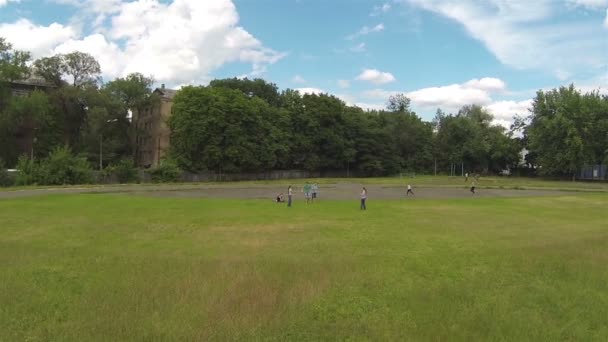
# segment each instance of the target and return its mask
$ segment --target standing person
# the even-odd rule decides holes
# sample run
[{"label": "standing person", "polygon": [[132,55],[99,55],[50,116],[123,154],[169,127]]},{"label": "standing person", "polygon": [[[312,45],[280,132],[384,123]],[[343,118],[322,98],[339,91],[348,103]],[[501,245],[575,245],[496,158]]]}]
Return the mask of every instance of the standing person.
[{"label": "standing person", "polygon": [[412,191],[412,187],[409,183],[407,186],[407,191],[406,196],[409,196],[411,194],[413,196],[414,196],[414,192]]},{"label": "standing person", "polygon": [[365,187],[363,187],[361,193],[361,202],[360,209],[362,210],[366,210],[366,203],[367,195],[367,191]]},{"label": "standing person", "polygon": [[473,194],[471,195],[475,195],[476,184],[474,180],[471,185],[470,192]]},{"label": "standing person", "polygon": [[305,195],[307,205],[308,203],[309,205],[311,198],[310,199],[311,194],[311,185],[307,182],[306,182],[303,188],[303,191]]},{"label": "standing person", "polygon": [[292,198],[293,192],[292,187],[293,186],[289,185],[288,190],[288,207],[291,207],[292,203]]},{"label": "standing person", "polygon": [[316,183],[315,182],[312,186],[312,199],[313,203],[314,201],[317,197],[318,189],[318,184]]},{"label": "standing person", "polygon": [[468,182],[469,174],[467,173],[469,172],[465,173],[465,183]]}]

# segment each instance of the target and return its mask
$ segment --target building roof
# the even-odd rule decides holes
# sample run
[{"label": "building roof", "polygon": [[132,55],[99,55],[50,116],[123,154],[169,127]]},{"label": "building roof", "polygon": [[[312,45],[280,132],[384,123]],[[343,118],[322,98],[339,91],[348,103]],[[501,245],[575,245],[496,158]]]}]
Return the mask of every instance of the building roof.
[{"label": "building roof", "polygon": [[20,85],[32,86],[39,87],[53,88],[57,87],[55,85],[49,82],[48,82],[42,78],[38,77],[32,75],[26,79],[10,81],[11,84]]},{"label": "building roof", "polygon": [[173,99],[173,98],[176,94],[178,90],[165,88],[156,88],[154,92],[156,92],[160,94],[161,96],[169,99]]}]

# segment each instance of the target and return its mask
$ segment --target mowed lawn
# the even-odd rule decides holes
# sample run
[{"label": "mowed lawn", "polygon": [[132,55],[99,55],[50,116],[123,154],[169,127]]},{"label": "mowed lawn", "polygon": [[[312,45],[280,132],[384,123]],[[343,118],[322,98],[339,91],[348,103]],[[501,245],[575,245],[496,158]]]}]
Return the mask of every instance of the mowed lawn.
[{"label": "mowed lawn", "polygon": [[379,201],[370,200],[367,212],[358,211],[358,202],[328,201],[307,205],[299,200],[292,209],[266,201],[212,200],[137,197],[125,195],[61,195],[0,201],[0,341],[239,340],[462,340],[554,341],[558,340],[605,341],[608,337],[608,194],[573,193],[569,196],[536,198]]}]

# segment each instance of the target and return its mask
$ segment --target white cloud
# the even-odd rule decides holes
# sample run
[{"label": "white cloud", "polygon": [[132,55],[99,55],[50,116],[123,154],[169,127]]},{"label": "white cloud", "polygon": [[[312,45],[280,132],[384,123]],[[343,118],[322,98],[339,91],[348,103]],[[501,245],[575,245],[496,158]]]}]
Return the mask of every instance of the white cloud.
[{"label": "white cloud", "polygon": [[375,33],[383,31],[385,28],[383,23],[381,23],[373,27],[364,26],[357,32],[347,37],[347,40],[353,40],[361,36],[367,35],[371,33]]},{"label": "white cloud", "polygon": [[449,112],[455,112],[464,105],[478,104],[479,105],[488,105],[492,103],[492,94],[505,92],[507,88],[505,82],[496,78],[487,77],[479,79],[473,79],[461,84],[453,84],[444,86],[430,87],[407,92],[405,91],[392,91],[381,89],[374,89],[363,92],[363,96],[369,99],[381,99],[385,100],[398,93],[402,93],[409,97],[414,105],[426,109],[430,109],[441,108]]},{"label": "white cloud", "polygon": [[391,8],[392,7],[390,3],[385,3],[382,5],[374,6],[374,7],[371,13],[370,12],[370,16],[377,16],[388,12]]},{"label": "white cloud", "polygon": [[292,79],[291,81],[294,83],[306,83],[306,81],[303,77],[299,75],[295,75]]},{"label": "white cloud", "polygon": [[358,52],[358,53],[367,51],[366,50],[366,44],[363,42],[359,44],[350,48],[350,51],[354,52]]},{"label": "white cloud", "polygon": [[[579,70],[601,70],[607,66],[605,55],[605,35],[600,30],[598,23],[590,20],[572,20],[568,21],[552,20],[559,12],[554,0],[514,0],[510,1],[498,0],[400,0],[418,7],[449,18],[463,25],[470,35],[481,42],[504,64],[519,69],[534,69],[547,70],[557,75],[565,72],[574,74]],[[585,0],[580,2],[588,5],[599,4],[599,1]]]},{"label": "white cloud", "polygon": [[489,94],[486,90],[469,87],[457,84],[438,87],[431,87],[417,90],[406,94],[413,102],[419,106],[430,108],[441,108],[450,111],[454,111],[463,106],[473,104],[484,105],[489,104],[492,100]]},{"label": "white cloud", "polygon": [[507,121],[511,122],[515,115],[526,116],[529,114],[529,110],[532,106],[532,102],[531,98],[530,100],[518,101],[496,101],[489,104],[484,107],[487,111],[493,115],[496,120]]},{"label": "white cloud", "polygon": [[350,82],[347,80],[338,80],[337,82],[339,87],[343,89],[351,87],[350,86]]},{"label": "white cloud", "polygon": [[196,0],[177,0],[167,3],[156,0],[140,0],[129,2],[114,0],[54,0],[77,6],[86,14],[98,19],[91,20],[89,24],[98,20],[101,14],[107,16],[108,29],[96,30],[88,36],[78,37],[73,27],[54,24],[47,27],[37,26],[23,19],[13,24],[2,24],[6,32],[18,32],[19,36],[33,39],[19,39],[21,46],[42,55],[77,50],[90,53],[99,60],[104,77],[117,77],[132,72],[140,72],[147,75],[153,75],[157,81],[172,85],[199,83],[209,79],[212,72],[227,63],[236,62],[250,64],[252,68],[249,76],[257,76],[265,72],[268,66],[277,62],[286,56],[265,46],[238,24],[239,18],[236,8],[231,0],[200,1]]},{"label": "white cloud", "polygon": [[67,27],[57,23],[53,23],[48,26],[42,26],[36,25],[27,19],[20,19],[13,23],[6,23],[0,24],[0,36],[6,38],[9,42],[13,44],[14,48],[31,52],[35,58],[50,54],[55,46],[60,43],[75,37],[77,35],[71,27]]},{"label": "white cloud", "polygon": [[2,7],[6,5],[10,2],[17,3],[18,3],[22,0],[0,0],[0,7]]},{"label": "white cloud", "polygon": [[397,79],[390,73],[386,72],[382,72],[378,70],[374,69],[366,69],[355,79],[363,81],[367,81],[377,85],[382,84],[393,82]]},{"label": "white cloud", "polygon": [[467,81],[464,85],[465,88],[470,88],[483,90],[491,92],[502,92],[506,90],[506,86],[505,82],[497,78],[487,77],[480,79],[474,79]]},{"label": "white cloud", "polygon": [[302,94],[315,94],[320,95],[318,94],[323,94],[328,93],[324,90],[319,88],[310,87],[306,87],[304,88],[296,88],[295,90],[299,91]]},{"label": "white cloud", "polygon": [[604,21],[604,27],[608,29],[608,8],[606,11],[606,17]]}]

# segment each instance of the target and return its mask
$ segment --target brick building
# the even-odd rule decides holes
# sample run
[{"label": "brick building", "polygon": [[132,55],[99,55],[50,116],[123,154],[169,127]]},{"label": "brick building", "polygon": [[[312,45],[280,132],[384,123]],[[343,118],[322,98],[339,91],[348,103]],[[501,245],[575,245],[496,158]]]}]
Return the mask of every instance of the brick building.
[{"label": "brick building", "polygon": [[153,94],[156,94],[161,100],[142,110],[133,112],[133,119],[132,123],[135,130],[133,145],[135,148],[135,161],[137,166],[142,167],[154,167],[159,165],[161,159],[165,156],[169,149],[170,143],[170,130],[167,121],[171,114],[172,102],[177,90],[168,89],[163,86],[154,90]]}]

